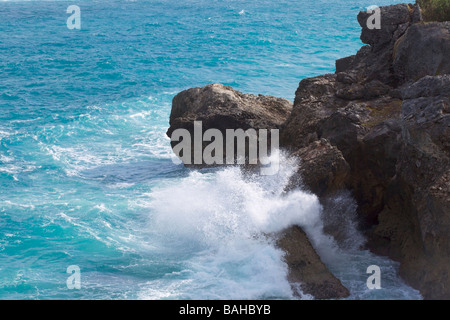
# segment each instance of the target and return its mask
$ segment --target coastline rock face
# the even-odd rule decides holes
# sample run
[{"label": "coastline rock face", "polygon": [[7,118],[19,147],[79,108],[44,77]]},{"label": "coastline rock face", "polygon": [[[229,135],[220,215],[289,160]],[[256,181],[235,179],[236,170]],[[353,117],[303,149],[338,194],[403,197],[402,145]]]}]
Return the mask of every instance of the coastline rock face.
[{"label": "coastline rock face", "polygon": [[[350,168],[339,149],[331,145],[328,140],[324,139],[316,141],[294,153],[296,157],[300,158],[302,162],[298,170],[297,175],[291,178],[290,185],[296,187],[302,184],[302,189],[307,189],[318,196],[322,197],[346,188],[345,182],[347,181],[350,173]],[[302,177],[298,181],[297,177]]]},{"label": "coastline rock face", "polygon": [[418,289],[426,299],[450,299],[450,118],[449,110],[450,88],[450,49],[449,22],[422,23],[418,6],[395,5],[381,8],[381,29],[368,29],[366,21],[370,15],[362,11],[357,17],[362,29],[361,40],[368,45],[362,47],[357,54],[336,61],[336,73],[302,80],[297,90],[292,112],[281,129],[281,146],[289,149],[302,159],[298,172],[299,178],[291,183],[306,186],[323,199],[340,188],[349,188],[357,201],[361,226],[368,237],[368,247],[373,251],[400,261],[400,274],[409,284]]},{"label": "coastline rock face", "polygon": [[374,52],[377,52],[394,43],[405,31],[408,25],[413,21],[414,17],[409,6],[406,4],[398,4],[386,7],[380,7],[380,14],[381,18],[380,25],[380,29],[369,29],[367,22],[371,15],[372,14],[364,11],[360,12],[357,17],[358,22],[362,28],[362,32],[360,38],[363,43],[369,44]]},{"label": "coastline rock face", "polygon": [[378,241],[374,247],[402,262],[400,271],[403,277],[419,288],[424,296],[431,299],[450,299],[449,283],[450,249],[450,74],[441,76],[426,76],[403,90],[402,127],[402,145],[398,159],[396,176],[389,186],[390,194],[386,200],[386,207],[379,215],[380,223],[374,229],[373,240]]},{"label": "coastline rock face", "polygon": [[430,22],[432,23],[413,24],[397,42],[394,54],[394,60],[393,67],[396,75],[400,83],[406,83],[408,80],[414,82],[427,75],[441,75],[450,73],[450,22]]},{"label": "coastline rock face", "polygon": [[[371,81],[360,87],[340,81],[340,76],[329,74],[301,81],[297,90],[292,113],[281,129],[280,141],[281,146],[291,150],[302,158],[305,158],[299,172],[308,188],[319,196],[330,194],[341,188],[351,188],[359,193],[360,204],[369,207],[382,201],[383,190],[386,186],[386,176],[393,177],[396,158],[397,137],[400,132],[399,123],[402,101],[396,94],[392,95],[393,89],[378,81]],[[326,162],[327,157],[323,155],[317,159],[323,159],[322,166],[315,162],[308,161],[309,157],[305,151],[312,155],[315,148],[317,153],[323,153],[318,146],[327,143],[333,147],[334,161]],[[371,210],[367,210],[368,219],[373,221],[375,219]],[[366,189],[359,187],[369,185],[373,187]],[[309,162],[315,166],[308,167]],[[323,141],[315,147],[318,141]],[[368,167],[367,163],[374,164]]]},{"label": "coastline rock face", "polygon": [[373,80],[377,80],[385,84],[392,86],[396,86],[398,81],[392,69],[393,54],[396,42],[406,31],[413,23],[417,22],[416,12],[416,8],[411,8],[405,4],[400,4],[380,8],[381,21],[380,25],[381,29],[369,29],[367,21],[371,15],[364,11],[359,13],[357,17],[359,23],[362,29],[360,40],[367,45],[361,48],[356,55],[338,60],[336,63],[336,74],[343,72],[354,79],[353,83],[357,83],[363,86]]}]

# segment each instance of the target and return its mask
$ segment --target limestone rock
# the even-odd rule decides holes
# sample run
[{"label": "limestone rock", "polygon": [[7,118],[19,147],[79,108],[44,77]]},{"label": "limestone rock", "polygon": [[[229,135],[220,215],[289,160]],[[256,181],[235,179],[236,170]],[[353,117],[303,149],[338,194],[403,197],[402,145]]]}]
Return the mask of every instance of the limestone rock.
[{"label": "limestone rock", "polygon": [[[320,197],[333,193],[346,188],[350,172],[350,168],[339,149],[333,146],[325,139],[321,139],[320,141],[316,141],[294,153],[301,161],[297,174],[301,177],[301,183],[308,189],[315,194]],[[295,181],[291,181],[295,185]]]},{"label": "limestone rock", "polygon": [[414,82],[427,75],[433,76],[446,74],[450,74],[450,22],[433,22],[425,23],[413,24],[397,42],[394,55],[393,67],[400,83],[410,82]]},{"label": "limestone rock", "polygon": [[[384,247],[384,251],[401,262],[401,275],[421,291],[425,298],[436,299],[450,299],[449,283],[450,249],[450,99],[449,91],[450,85],[450,75],[430,77],[426,76],[403,91],[404,97],[402,116],[402,142],[397,163],[396,177],[389,186],[390,194],[386,199],[386,207],[379,215],[380,222],[375,229],[374,236],[378,236],[377,242],[381,239],[388,240]],[[379,243],[373,246],[383,252],[383,245]]]},{"label": "limestone rock", "polygon": [[398,4],[392,6],[384,7],[380,7],[380,13],[381,21],[380,25],[381,29],[370,29],[368,26],[368,20],[371,14],[365,11],[360,12],[357,17],[359,23],[362,28],[361,38],[361,42],[371,45],[374,51],[376,52],[384,48],[395,40],[400,35],[396,32],[400,29],[405,28],[405,24],[411,23],[412,17],[412,13],[408,5],[404,4]]},{"label": "limestone rock", "polygon": [[288,280],[293,284],[299,284],[301,289],[304,293],[312,295],[317,299],[329,299],[344,298],[349,296],[349,292],[336,277],[331,274],[317,255],[314,249],[311,245],[304,231],[299,226],[292,226],[284,231],[277,242],[278,246],[286,252],[285,260],[289,268]]},{"label": "limestone rock", "polygon": [[204,127],[209,128],[215,128],[220,130],[241,128],[245,130],[249,128],[259,129],[263,128],[267,129],[279,127],[287,118],[290,113],[292,108],[292,104],[289,100],[270,96],[246,94],[240,92],[230,87],[219,84],[212,84],[199,88],[192,88],[181,92],[173,98],[172,107],[170,118],[170,126],[167,133],[170,138],[172,131],[178,128],[187,128],[192,125],[193,121],[203,121]]},{"label": "limestone rock", "polygon": [[400,273],[405,280],[416,288],[428,299],[450,299],[450,159],[450,49],[449,22],[422,23],[417,7],[406,5],[381,7],[382,30],[369,30],[366,24],[369,14],[362,12],[357,16],[362,29],[361,39],[365,44],[356,55],[336,60],[336,74],[319,76],[301,81],[297,90],[292,113],[282,127],[280,143],[302,159],[298,171],[299,177],[291,183],[303,186],[321,196],[321,201],[337,189],[347,187],[351,190],[357,202],[361,226],[369,238],[368,247],[373,251],[400,261]]},{"label": "limestone rock", "polygon": [[[203,135],[206,130],[211,129],[218,129],[225,138],[227,129],[241,129],[245,131],[249,129],[255,129],[257,135],[259,129],[278,129],[281,124],[286,120],[292,109],[292,103],[286,99],[270,96],[246,94],[240,92],[230,87],[219,84],[212,84],[199,88],[192,88],[179,93],[173,98],[171,115],[170,116],[170,126],[166,133],[170,138],[176,129],[187,129],[191,136],[191,163],[185,163],[185,165],[193,165],[199,167],[210,166],[202,159],[194,164],[195,155],[194,138],[194,121],[201,121],[202,127],[201,134]],[[226,164],[227,152],[225,143],[223,143],[223,158],[222,162]],[[199,152],[203,152],[209,143],[203,141]],[[270,148],[271,137],[269,131],[267,148]],[[245,155],[249,155],[247,143]],[[237,156],[235,151],[233,157],[236,161]],[[173,148],[178,142],[172,142]],[[250,161],[246,161],[248,166]]]}]

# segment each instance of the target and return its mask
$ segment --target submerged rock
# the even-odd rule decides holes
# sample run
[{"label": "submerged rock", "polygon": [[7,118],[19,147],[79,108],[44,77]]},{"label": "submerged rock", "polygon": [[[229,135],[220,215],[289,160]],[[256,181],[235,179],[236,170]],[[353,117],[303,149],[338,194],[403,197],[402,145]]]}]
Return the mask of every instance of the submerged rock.
[{"label": "submerged rock", "polygon": [[[282,232],[277,242],[278,246],[286,252],[285,260],[289,268],[288,280],[292,283],[294,292],[299,295],[304,294],[309,294],[313,296],[317,299],[344,298],[350,295],[349,290],[343,286],[339,279],[333,276],[317,255],[314,249],[310,243],[304,231],[299,226],[293,226]],[[294,285],[299,285],[302,292],[298,293]]]}]

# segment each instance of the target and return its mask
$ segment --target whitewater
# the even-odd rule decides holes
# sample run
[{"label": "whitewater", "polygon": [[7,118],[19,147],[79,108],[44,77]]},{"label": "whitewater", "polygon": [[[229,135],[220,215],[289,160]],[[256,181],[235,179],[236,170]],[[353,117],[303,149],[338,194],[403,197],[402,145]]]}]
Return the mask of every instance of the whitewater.
[{"label": "whitewater", "polygon": [[[278,175],[267,176],[245,173],[237,167],[194,170],[175,163],[167,134],[172,97],[183,89],[215,82],[230,85],[243,92],[267,94],[293,99],[298,82],[304,78],[334,71],[334,60],[354,53],[361,46],[356,14],[373,3],[369,1],[296,1],[238,1],[194,0],[181,3],[174,0],[158,1],[100,1],[76,1],[81,10],[82,30],[69,30],[66,25],[68,1],[1,1],[0,9],[0,299],[313,299],[306,294],[294,295],[287,277],[288,270],[283,258],[284,252],[275,246],[275,234],[294,224],[302,226],[323,261],[351,292],[349,299],[421,299],[420,294],[400,280],[397,263],[364,250],[364,238],[357,229],[356,206],[350,193],[344,191],[333,198],[325,211],[315,195],[301,189],[284,191],[298,164],[281,150]],[[369,265],[379,265],[382,272],[381,290],[369,290],[366,285]],[[80,266],[81,290],[70,290],[66,284],[68,266]],[[337,241],[325,231],[330,224],[336,226],[342,236]],[[396,3],[384,0],[377,5]]]}]

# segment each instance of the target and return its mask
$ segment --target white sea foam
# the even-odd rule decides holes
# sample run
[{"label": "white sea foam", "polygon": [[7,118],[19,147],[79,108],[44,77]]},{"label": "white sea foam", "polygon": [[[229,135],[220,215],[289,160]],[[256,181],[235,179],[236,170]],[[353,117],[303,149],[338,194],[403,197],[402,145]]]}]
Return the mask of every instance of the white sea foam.
[{"label": "white sea foam", "polygon": [[7,131],[0,130],[0,140],[11,135],[13,134]]},{"label": "white sea foam", "polygon": [[[315,243],[319,245],[329,238],[323,234],[320,216],[321,207],[315,195],[299,190],[285,193],[284,189],[295,169],[295,162],[291,159],[283,157],[279,175],[270,177],[244,174],[238,167],[228,168],[212,173],[203,173],[196,171],[175,184],[157,189],[152,192],[150,206],[152,214],[150,228],[154,231],[155,239],[159,238],[160,245],[167,252],[184,257],[187,270],[184,277],[168,275],[168,282],[180,282],[172,297],[226,299],[292,298],[291,287],[287,280],[287,267],[283,260],[284,252],[275,246],[271,237],[266,235],[281,231],[287,227],[295,224],[303,226],[312,236]],[[156,284],[152,284],[152,291],[148,293],[151,298],[159,295],[154,292]],[[185,281],[186,277],[192,281]]]},{"label": "white sea foam", "polygon": [[[182,262],[184,269],[182,273],[169,273],[162,279],[150,282],[141,289],[140,297],[150,299],[160,298],[217,299],[294,299],[291,287],[287,280],[288,268],[284,261],[284,252],[275,246],[272,235],[291,225],[299,225],[303,228],[322,259],[352,292],[351,298],[377,299],[379,292],[368,292],[366,285],[366,267],[372,264],[378,264],[386,274],[384,281],[386,289],[380,296],[392,295],[402,299],[420,299],[420,295],[403,283],[396,273],[398,267],[390,260],[378,257],[359,247],[365,242],[355,223],[355,206],[350,194],[342,193],[331,199],[324,210],[315,195],[298,189],[285,193],[285,188],[296,169],[296,161],[281,155],[280,170],[276,176],[249,175],[234,167],[211,172],[192,171],[189,176],[170,184],[166,183],[149,194],[150,202],[142,201],[141,205],[152,209],[149,226],[155,246],[166,255]],[[342,221],[338,224],[339,242],[324,232],[324,228],[336,222],[339,216]],[[313,299],[310,295],[298,291],[301,299]]]}]

